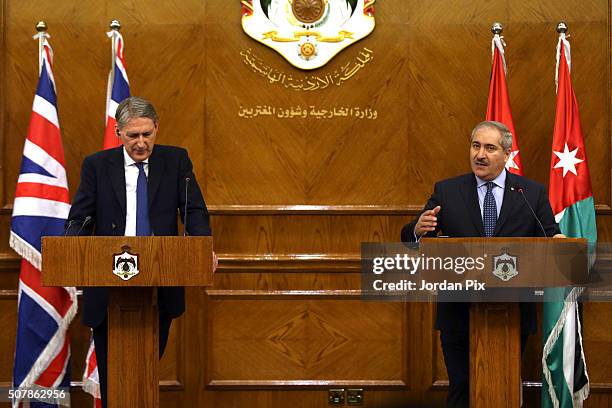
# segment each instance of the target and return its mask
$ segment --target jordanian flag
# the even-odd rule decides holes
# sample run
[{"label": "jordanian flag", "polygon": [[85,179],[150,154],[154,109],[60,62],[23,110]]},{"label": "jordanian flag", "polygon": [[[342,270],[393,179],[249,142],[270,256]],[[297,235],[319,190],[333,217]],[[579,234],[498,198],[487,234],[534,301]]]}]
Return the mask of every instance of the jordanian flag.
[{"label": "jordanian flag", "polygon": [[486,120],[500,122],[506,125],[512,134],[512,147],[510,155],[505,166],[508,171],[519,175],[523,175],[523,171],[519,155],[519,147],[517,134],[514,126],[510,103],[509,93],[507,88],[505,52],[504,48],[505,43],[499,34],[494,34],[492,41],[492,50],[493,54],[491,75],[486,115]]},{"label": "jordanian flag", "polygon": [[[564,33],[561,33],[557,49],[557,101],[551,161],[549,196],[553,211],[563,233],[569,237],[586,237],[592,250],[597,238],[594,203],[587,160],[578,107],[570,78],[571,60],[570,45]],[[557,288],[546,290],[543,317],[543,337],[544,345],[542,361],[543,375],[542,407],[581,407],[589,392],[589,382],[583,350],[579,306],[576,301],[583,288]]]}]

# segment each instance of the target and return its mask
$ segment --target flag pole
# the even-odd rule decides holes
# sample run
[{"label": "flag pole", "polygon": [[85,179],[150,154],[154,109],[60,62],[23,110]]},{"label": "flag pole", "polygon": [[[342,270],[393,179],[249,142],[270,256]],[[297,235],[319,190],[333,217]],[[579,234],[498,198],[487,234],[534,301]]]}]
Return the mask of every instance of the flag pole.
[{"label": "flag pole", "polygon": [[564,21],[560,21],[557,26],[557,32],[560,33],[565,33],[568,31],[568,27],[566,22]]},{"label": "flag pole", "polygon": [[117,44],[117,35],[114,34],[120,32],[121,26],[120,21],[115,19],[110,22],[109,26],[110,30],[107,34],[111,39],[111,59],[112,63],[111,70],[112,80],[114,80],[114,75],[115,63]]},{"label": "flag pole", "polygon": [[559,33],[559,40],[557,48],[556,63],[555,78],[556,90],[558,90],[558,85],[559,67],[561,52],[561,47],[565,47],[565,53],[568,66],[568,70],[571,74],[571,55],[570,51],[569,42],[566,47],[567,39],[571,36],[567,33],[569,29],[567,23],[564,21],[560,21],[557,25],[556,31]]},{"label": "flag pole", "polygon": [[36,25],[37,34],[32,37],[38,40],[38,44],[39,46],[38,50],[39,64],[39,69],[38,73],[40,77],[42,68],[43,62],[44,42],[45,38],[50,38],[49,34],[47,33],[48,27],[47,22],[40,20]]},{"label": "flag pole", "polygon": [[[492,39],[491,52],[492,58],[492,62],[494,58],[494,53],[496,45],[497,45],[503,57],[505,53],[505,48],[506,44],[502,35],[504,27],[503,27],[502,23],[498,22],[494,22],[492,26],[491,31],[494,35]],[[507,73],[507,68],[505,58],[502,58],[504,69],[504,73],[508,74]]]},{"label": "flag pole", "polygon": [[115,115],[117,106],[126,98],[130,96],[129,86],[129,82],[127,77],[124,59],[124,41],[120,30],[122,27],[119,21],[115,19],[109,23],[110,29],[107,35],[111,40],[111,67],[108,77],[106,103],[105,129],[103,147],[105,149],[121,145],[120,140],[116,132],[116,126]]}]

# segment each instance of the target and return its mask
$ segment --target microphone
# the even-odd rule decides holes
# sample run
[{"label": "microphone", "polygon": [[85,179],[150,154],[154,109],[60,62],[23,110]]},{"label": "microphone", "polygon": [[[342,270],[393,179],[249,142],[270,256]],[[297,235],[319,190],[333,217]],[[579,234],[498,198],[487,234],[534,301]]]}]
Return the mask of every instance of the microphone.
[{"label": "microphone", "polygon": [[189,173],[189,175],[185,177],[185,194],[184,215],[184,226],[183,237],[187,236],[188,216],[188,196],[189,184],[191,180],[191,176],[190,178],[191,173]]},{"label": "microphone", "polygon": [[79,236],[82,231],[87,224],[94,218],[90,216],[86,216],[81,226],[76,235]]},{"label": "microphone", "polygon": [[517,184],[517,185],[512,186],[510,189],[519,193],[520,194],[530,210],[534,218],[537,222],[543,233],[544,237],[548,237],[542,223],[536,214],[534,210],[525,196],[523,187]]},{"label": "microphone", "polygon": [[67,236],[68,232],[72,226],[76,221],[76,219],[73,219],[69,221],[64,233],[63,236]]}]

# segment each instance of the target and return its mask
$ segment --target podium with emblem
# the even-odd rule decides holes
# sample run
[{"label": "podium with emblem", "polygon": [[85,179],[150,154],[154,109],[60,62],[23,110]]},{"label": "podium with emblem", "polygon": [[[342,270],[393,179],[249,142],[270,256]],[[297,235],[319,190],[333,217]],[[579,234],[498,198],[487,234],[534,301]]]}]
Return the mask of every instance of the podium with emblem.
[{"label": "podium with emblem", "polygon": [[460,274],[444,269],[427,270],[428,278],[456,282],[477,281],[474,292],[461,294],[446,292],[438,297],[438,302],[443,295],[444,301],[471,302],[469,326],[470,348],[470,407],[520,407],[521,371],[521,325],[518,302],[542,302],[542,289],[549,287],[568,287],[584,284],[588,279],[588,255],[586,239],[524,238],[425,238],[420,241],[419,252],[426,258],[482,258],[482,271],[477,266]]},{"label": "podium with emblem", "polygon": [[196,237],[157,236],[137,237],[101,237],[79,236],[75,237],[44,237],[42,248],[42,283],[46,286],[107,287],[110,291],[108,314],[108,408],[159,406],[158,346],[159,326],[157,302],[157,287],[202,287],[211,286],[213,282],[212,257],[212,238],[208,236]]}]

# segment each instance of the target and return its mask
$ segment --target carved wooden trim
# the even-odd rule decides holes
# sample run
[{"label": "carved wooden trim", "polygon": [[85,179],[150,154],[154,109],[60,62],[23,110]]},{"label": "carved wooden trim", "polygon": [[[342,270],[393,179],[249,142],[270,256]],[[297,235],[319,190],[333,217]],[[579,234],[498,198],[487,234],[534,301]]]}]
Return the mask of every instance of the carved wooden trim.
[{"label": "carved wooden trim", "polygon": [[283,291],[279,290],[272,291],[260,290],[222,290],[206,289],[206,293],[212,298],[216,298],[255,299],[260,299],[279,298],[290,299],[309,298],[313,297],[318,298],[328,298],[332,297],[337,300],[346,299],[354,299],[362,294],[360,290],[287,290]]},{"label": "carved wooden trim", "polygon": [[275,380],[247,380],[243,381],[233,380],[213,380],[206,384],[207,388],[215,388],[220,389],[225,388],[244,389],[255,388],[259,389],[262,388],[269,389],[280,388],[285,389],[290,388],[327,389],[331,387],[354,387],[381,388],[401,388],[405,390],[407,384],[403,381],[375,381],[359,381],[349,380],[345,381],[335,380],[331,381],[327,380],[293,380],[289,381]]},{"label": "carved wooden trim", "polygon": [[[612,391],[612,383],[596,383],[590,382],[590,393],[607,393]],[[431,386],[431,390],[448,390],[449,381],[447,380],[435,380]],[[537,390],[542,388],[542,382],[526,381],[522,381],[522,385],[525,390]]]},{"label": "carved wooden trim", "polygon": [[301,272],[315,271],[322,272],[360,272],[360,256],[344,254],[336,255],[308,254],[264,255],[246,254],[248,255],[236,254],[219,254],[219,266],[218,273],[246,272],[256,272],[265,270],[272,273]]},{"label": "carved wooden trim", "polygon": [[[177,381],[160,381],[160,391],[177,391],[184,390],[184,384]],[[84,382],[80,381],[70,381],[70,392],[72,393],[82,391],[80,392],[84,392],[82,388]],[[13,383],[4,381],[6,382],[0,382],[0,388],[5,389],[13,387]]]},{"label": "carved wooden trim", "polygon": [[159,382],[160,386],[160,391],[180,391],[185,389],[184,384],[179,381],[171,380],[164,380]]},{"label": "carved wooden trim", "polygon": [[4,299],[15,298],[15,300],[18,296],[18,291],[17,289],[13,289],[11,290],[0,290],[0,299]]},{"label": "carved wooden trim", "polygon": [[[208,210],[211,215],[216,216],[249,215],[317,215],[325,216],[328,215],[384,215],[413,216],[419,213],[423,207],[419,205],[412,205],[398,206],[391,205],[387,206],[379,205],[208,205]],[[612,206],[605,204],[595,204],[596,215],[612,215]],[[0,215],[12,215],[13,207],[12,203],[3,206],[0,210]]]},{"label": "carved wooden trim", "polygon": [[317,215],[374,215],[378,214],[397,215],[415,214],[421,210],[423,206],[405,205],[209,205],[208,209],[211,215]]}]

